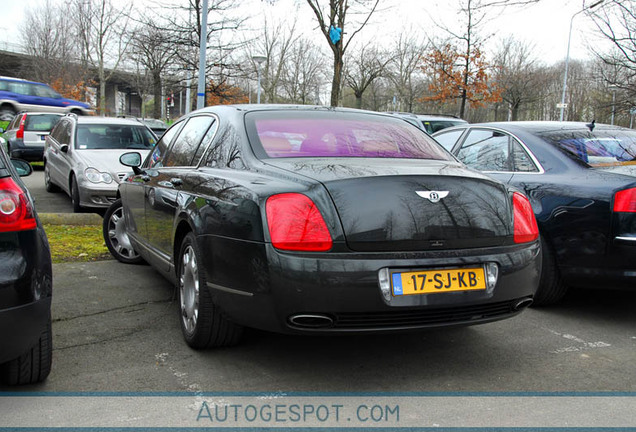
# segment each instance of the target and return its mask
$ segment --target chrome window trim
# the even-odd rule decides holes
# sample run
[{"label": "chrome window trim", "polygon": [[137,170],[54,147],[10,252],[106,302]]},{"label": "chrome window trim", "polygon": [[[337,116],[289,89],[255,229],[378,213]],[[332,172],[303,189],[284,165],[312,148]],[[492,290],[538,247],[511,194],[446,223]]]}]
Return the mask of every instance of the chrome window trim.
[{"label": "chrome window trim", "polygon": [[529,149],[521,139],[520,139],[513,133],[499,128],[486,126],[476,126],[472,127],[468,126],[465,137],[463,139],[462,146],[469,132],[473,130],[490,130],[499,132],[511,137],[515,139],[522,147],[530,157],[535,166],[538,168],[538,172],[515,171],[479,171],[485,173],[513,174],[534,175],[541,175],[545,173],[545,170],[533,153]]}]

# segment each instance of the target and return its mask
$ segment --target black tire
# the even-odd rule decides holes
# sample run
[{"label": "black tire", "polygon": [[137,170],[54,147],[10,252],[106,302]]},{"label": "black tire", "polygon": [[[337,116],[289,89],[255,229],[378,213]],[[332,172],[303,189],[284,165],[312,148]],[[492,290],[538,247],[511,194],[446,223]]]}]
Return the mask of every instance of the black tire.
[{"label": "black tire", "polygon": [[76,213],[80,213],[83,209],[80,204],[80,198],[79,191],[76,179],[74,175],[72,177],[71,175],[70,190],[71,200],[73,207],[73,211]]},{"label": "black tire", "polygon": [[37,343],[25,354],[0,366],[0,373],[1,381],[8,385],[21,385],[37,383],[45,380],[48,376],[51,370],[52,360],[52,337],[51,320],[49,316],[49,320],[46,328],[42,333]]},{"label": "black tire", "polygon": [[50,193],[55,193],[60,191],[59,187],[51,182],[50,177],[49,169],[48,169],[46,161],[44,163],[44,176],[45,190]]},{"label": "black tire", "polygon": [[103,237],[106,245],[113,257],[119,261],[126,264],[138,264],[144,261],[132,246],[125,228],[123,208],[121,199],[117,199],[106,211],[103,218]]},{"label": "black tire", "polygon": [[9,122],[13,119],[16,114],[16,111],[12,106],[8,105],[3,105],[0,109],[0,121],[9,121]]},{"label": "black tire", "polygon": [[179,314],[181,327],[184,339],[189,346],[196,349],[230,346],[235,345],[240,341],[243,330],[242,326],[229,321],[214,303],[206,284],[205,270],[197,264],[202,262],[193,233],[187,233],[181,245],[177,263],[177,282]]},{"label": "black tire", "polygon": [[542,272],[538,289],[534,297],[533,306],[545,306],[557,303],[563,298],[567,291],[567,286],[562,280],[553,251],[550,244],[543,238],[541,239],[542,251]]}]

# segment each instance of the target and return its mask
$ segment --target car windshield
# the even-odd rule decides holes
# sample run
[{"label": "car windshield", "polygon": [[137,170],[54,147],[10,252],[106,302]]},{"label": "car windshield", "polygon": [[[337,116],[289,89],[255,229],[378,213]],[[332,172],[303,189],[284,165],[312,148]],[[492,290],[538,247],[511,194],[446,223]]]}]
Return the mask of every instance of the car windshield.
[{"label": "car windshield", "polygon": [[80,149],[151,149],[154,145],[156,141],[152,133],[145,126],[104,124],[81,124],[77,126],[75,148]]},{"label": "car windshield", "polygon": [[553,131],[540,133],[539,135],[553,144],[568,155],[586,163],[591,166],[596,167],[632,164],[636,163],[636,132],[620,129],[607,129],[605,130],[595,130],[591,132],[586,130],[568,131]]},{"label": "car windshield", "polygon": [[27,115],[25,125],[25,130],[30,131],[50,131],[57,122],[61,117],[60,115],[51,114],[33,115]]},{"label": "car windshield", "polygon": [[295,112],[275,111],[250,113],[246,118],[248,133],[257,153],[267,158],[328,157],[399,158],[414,159],[454,160],[449,154],[423,132],[396,118],[354,113],[332,112]]}]

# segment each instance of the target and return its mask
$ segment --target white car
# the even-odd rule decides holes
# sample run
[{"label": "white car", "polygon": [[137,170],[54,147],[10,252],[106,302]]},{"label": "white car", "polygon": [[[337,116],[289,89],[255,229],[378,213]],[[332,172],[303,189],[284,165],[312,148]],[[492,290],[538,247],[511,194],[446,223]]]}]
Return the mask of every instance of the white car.
[{"label": "white car", "polygon": [[157,136],[145,125],[138,121],[129,119],[67,115],[61,119],[46,138],[44,150],[44,175],[46,190],[52,193],[60,189],[67,193],[71,198],[75,212],[79,212],[85,207],[106,208],[116,200],[118,184],[124,180],[130,170],[119,162],[120,155],[133,149],[145,157],[156,144]]}]

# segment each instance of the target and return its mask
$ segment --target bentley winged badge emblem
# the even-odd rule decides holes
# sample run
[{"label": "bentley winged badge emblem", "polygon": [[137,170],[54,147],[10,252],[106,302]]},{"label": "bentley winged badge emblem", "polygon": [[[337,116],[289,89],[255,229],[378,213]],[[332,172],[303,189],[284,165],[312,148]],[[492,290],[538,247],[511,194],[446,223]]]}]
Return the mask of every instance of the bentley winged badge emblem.
[{"label": "bentley winged badge emblem", "polygon": [[439,201],[449,195],[449,191],[416,191],[416,194],[421,197],[429,200],[430,202],[435,203],[439,202]]}]

